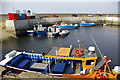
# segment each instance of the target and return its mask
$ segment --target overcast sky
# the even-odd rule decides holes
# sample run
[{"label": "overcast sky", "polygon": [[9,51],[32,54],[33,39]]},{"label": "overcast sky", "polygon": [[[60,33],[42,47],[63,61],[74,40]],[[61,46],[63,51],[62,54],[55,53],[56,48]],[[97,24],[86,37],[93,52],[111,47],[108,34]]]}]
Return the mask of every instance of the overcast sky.
[{"label": "overcast sky", "polygon": [[3,2],[119,2],[119,0],[0,0]]},{"label": "overcast sky", "polygon": [[[0,14],[6,14],[14,11],[14,9],[19,10],[22,12],[24,11],[22,10],[28,10],[28,9],[32,10],[32,12],[40,14],[38,13],[97,13],[98,11],[102,13],[109,14],[118,14],[118,1],[120,0],[84,0],[84,2],[81,2],[81,0],[69,0],[69,3],[68,0],[64,0],[64,3],[63,0],[35,0],[33,1],[35,2],[31,2],[34,0],[29,0],[31,1],[26,0],[26,1],[23,2],[23,0],[2,0],[2,12],[0,12]],[[25,2],[27,1],[28,1],[29,2]],[[110,2],[107,2],[108,1]]]}]

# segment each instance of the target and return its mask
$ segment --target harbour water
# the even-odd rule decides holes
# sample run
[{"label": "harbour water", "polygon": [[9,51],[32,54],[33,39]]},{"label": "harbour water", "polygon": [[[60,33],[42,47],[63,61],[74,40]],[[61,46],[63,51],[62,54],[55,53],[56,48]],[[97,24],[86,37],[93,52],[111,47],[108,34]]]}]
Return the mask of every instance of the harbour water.
[{"label": "harbour water", "polygon": [[[44,53],[48,51],[51,47],[60,46],[65,47],[69,47],[71,44],[74,48],[78,48],[78,42],[77,42],[78,40],[83,41],[83,45],[81,45],[81,48],[88,48],[90,46],[95,46],[94,42],[93,42],[91,37],[89,36],[92,35],[94,39],[97,44],[103,55],[110,57],[112,59],[112,63],[110,63],[111,68],[112,68],[116,65],[119,65],[118,61],[120,62],[118,59],[118,29],[120,29],[118,26],[96,26],[94,27],[83,27],[78,29],[70,30],[70,34],[67,34],[69,35],[63,37],[59,36],[54,38],[48,38],[44,36],[39,37],[35,36],[24,36],[17,38],[12,38],[8,40],[7,40],[3,43],[2,44],[2,59],[4,59],[5,54],[11,51],[11,50],[15,50],[22,51],[31,52]],[[98,51],[96,47],[96,49],[99,56],[100,56]]]}]

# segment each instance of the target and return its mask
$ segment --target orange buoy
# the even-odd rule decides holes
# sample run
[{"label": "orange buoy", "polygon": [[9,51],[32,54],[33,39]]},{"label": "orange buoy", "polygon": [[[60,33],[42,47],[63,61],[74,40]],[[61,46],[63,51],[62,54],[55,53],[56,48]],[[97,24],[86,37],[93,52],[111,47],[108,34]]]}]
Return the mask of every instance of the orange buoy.
[{"label": "orange buoy", "polygon": [[83,50],[81,49],[76,49],[75,52],[74,56],[79,57],[83,56],[82,55]]}]

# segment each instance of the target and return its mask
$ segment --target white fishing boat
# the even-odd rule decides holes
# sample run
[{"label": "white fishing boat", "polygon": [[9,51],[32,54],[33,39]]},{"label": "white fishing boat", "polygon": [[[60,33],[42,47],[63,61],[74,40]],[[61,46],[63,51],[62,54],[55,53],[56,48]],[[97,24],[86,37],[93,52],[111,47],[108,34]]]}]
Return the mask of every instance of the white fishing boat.
[{"label": "white fishing boat", "polygon": [[35,32],[34,30],[27,30],[27,34],[31,36],[33,36]]},{"label": "white fishing boat", "polygon": [[70,33],[69,32],[68,30],[61,30],[63,31],[59,32],[59,35],[64,36]]},{"label": "white fishing boat", "polygon": [[55,36],[59,35],[59,32],[62,30],[57,26],[59,25],[54,25],[50,27],[48,27],[47,37],[57,37]]}]

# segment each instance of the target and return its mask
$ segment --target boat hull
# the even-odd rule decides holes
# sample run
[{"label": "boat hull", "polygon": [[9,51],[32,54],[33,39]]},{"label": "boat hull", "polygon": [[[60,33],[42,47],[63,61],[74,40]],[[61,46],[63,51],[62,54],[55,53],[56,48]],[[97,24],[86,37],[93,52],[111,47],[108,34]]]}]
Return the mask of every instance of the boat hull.
[{"label": "boat hull", "polygon": [[94,23],[90,23],[92,24],[88,23],[90,24],[84,23],[80,23],[80,27],[89,27],[97,25]]},{"label": "boat hull", "polygon": [[36,31],[30,30],[28,30],[27,33],[27,35],[33,36],[35,32]]},{"label": "boat hull", "polygon": [[59,35],[64,36],[69,34],[69,32],[64,33],[60,32],[62,33],[59,33]]},{"label": "boat hull", "polygon": [[60,28],[65,29],[74,29],[80,27],[78,26],[60,26]]},{"label": "boat hull", "polygon": [[37,36],[41,36],[46,35],[47,31],[36,31]]},{"label": "boat hull", "polygon": [[56,37],[59,33],[60,32],[56,33],[48,32],[47,35],[47,37]]},{"label": "boat hull", "polygon": [[12,70],[16,73],[27,72],[25,70],[14,68],[8,66],[4,66],[8,71],[11,70]]}]

